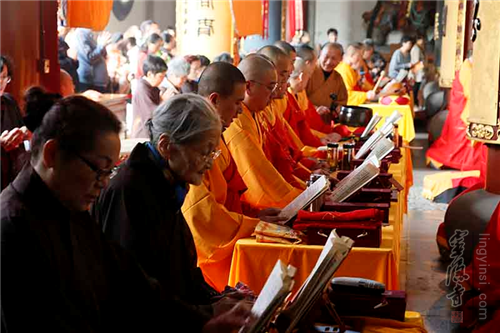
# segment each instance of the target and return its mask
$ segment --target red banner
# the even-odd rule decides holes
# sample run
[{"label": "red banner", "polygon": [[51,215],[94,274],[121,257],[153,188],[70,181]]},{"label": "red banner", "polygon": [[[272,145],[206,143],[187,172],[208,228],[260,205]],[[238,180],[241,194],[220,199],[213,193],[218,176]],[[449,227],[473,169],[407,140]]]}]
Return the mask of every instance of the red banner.
[{"label": "red banner", "polygon": [[262,4],[263,8],[262,10],[263,18],[263,33],[262,37],[266,40],[269,36],[269,0],[262,0]]}]

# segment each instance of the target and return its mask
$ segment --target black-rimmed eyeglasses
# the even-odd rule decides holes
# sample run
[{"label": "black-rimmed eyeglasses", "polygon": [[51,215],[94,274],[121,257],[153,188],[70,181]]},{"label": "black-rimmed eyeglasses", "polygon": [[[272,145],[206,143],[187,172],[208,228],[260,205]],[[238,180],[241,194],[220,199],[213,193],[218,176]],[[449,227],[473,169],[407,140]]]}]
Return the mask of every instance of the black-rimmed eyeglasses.
[{"label": "black-rimmed eyeglasses", "polygon": [[96,173],[96,179],[97,181],[101,181],[107,178],[111,179],[112,178],[116,175],[119,169],[119,167],[114,167],[108,170],[99,168],[91,162],[79,154],[75,152],[72,153],[77,156],[82,161],[94,172]]}]

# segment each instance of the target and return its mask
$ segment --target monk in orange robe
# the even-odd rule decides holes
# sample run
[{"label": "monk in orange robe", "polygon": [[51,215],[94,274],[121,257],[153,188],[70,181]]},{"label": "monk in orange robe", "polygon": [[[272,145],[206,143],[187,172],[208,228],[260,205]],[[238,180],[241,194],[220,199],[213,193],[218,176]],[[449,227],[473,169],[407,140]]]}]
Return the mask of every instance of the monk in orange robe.
[{"label": "monk in orange robe", "polygon": [[270,102],[272,93],[277,86],[277,74],[274,65],[267,59],[259,55],[250,55],[241,62],[238,67],[244,75],[247,82],[246,86],[245,99],[242,104],[242,112],[223,134],[227,146],[248,189],[242,196],[242,200],[257,208],[275,207],[282,208],[302,192],[288,183],[280,173],[267,158],[263,148],[266,140],[267,132],[258,118],[262,117],[262,112]]},{"label": "monk in orange robe", "polygon": [[271,153],[268,157],[276,168],[284,177],[288,181],[298,188],[305,189],[305,182],[310,178],[311,172],[309,168],[316,166],[316,162],[304,157],[301,149],[303,144],[283,117],[288,105],[288,101],[286,98],[286,92],[288,81],[292,66],[290,57],[283,51],[275,46],[265,46],[257,52],[267,57],[274,65],[278,74],[278,87],[273,91],[271,104],[266,108],[259,119],[269,134],[266,139],[266,144]]},{"label": "monk in orange robe", "polygon": [[356,106],[364,103],[368,100],[372,100],[376,99],[376,93],[371,90],[366,92],[357,84],[360,80],[358,70],[362,64],[362,48],[357,45],[353,44],[348,46],[346,53],[343,57],[343,61],[336,66],[335,70],[341,75],[348,93],[348,97],[347,104]]},{"label": "monk in orange robe", "polygon": [[[295,59],[294,69],[290,77],[289,82],[290,86],[287,93],[289,104],[290,106],[285,113],[284,117],[304,144],[313,147],[317,147],[325,145],[329,142],[340,140],[340,135],[336,134],[330,135],[326,135],[322,133],[315,134],[310,127],[306,112],[309,106],[309,102],[305,93],[305,88],[310,77],[310,73],[308,72],[306,62],[300,57]],[[319,119],[323,123],[318,113],[314,110],[313,112]],[[305,100],[300,100],[301,98],[305,98]],[[302,96],[298,97],[301,92]],[[330,126],[329,130],[332,130]]]},{"label": "monk in orange robe", "polygon": [[[201,186],[191,186],[182,208],[184,215],[193,235],[198,255],[198,265],[202,271],[206,281],[219,291],[224,289],[228,281],[232,255],[235,243],[240,238],[249,237],[260,220],[271,222],[282,220],[277,216],[281,210],[272,208],[260,210],[241,200],[241,196],[247,189],[245,184],[229,151],[222,137],[220,146],[221,154],[215,161],[212,169],[205,172]],[[215,62],[206,68],[199,80],[198,93],[211,101],[220,115],[224,131],[241,111],[241,104],[245,97],[246,80],[242,73],[233,65],[222,62]]]},{"label": "monk in orange robe", "polygon": [[[320,106],[316,107],[310,100],[305,89],[302,91],[297,93],[297,100],[300,107],[305,112],[307,120],[312,130],[325,134],[333,133],[333,127],[332,123],[325,123],[320,114],[330,114],[330,109],[325,106]],[[313,73],[316,69],[318,58],[314,49],[307,45],[301,45],[296,48],[297,56],[304,60],[309,75],[309,79],[306,85],[306,88]]]},{"label": "monk in orange robe", "polygon": [[[316,65],[307,86],[306,90],[309,100],[316,106],[325,106],[320,113],[324,122],[329,125],[333,117],[331,110],[332,103],[338,105],[347,105],[348,95],[347,90],[343,80],[339,73],[335,69],[342,59],[343,49],[341,45],[336,43],[326,43],[323,47]],[[330,96],[335,93],[336,99],[334,102]]]}]

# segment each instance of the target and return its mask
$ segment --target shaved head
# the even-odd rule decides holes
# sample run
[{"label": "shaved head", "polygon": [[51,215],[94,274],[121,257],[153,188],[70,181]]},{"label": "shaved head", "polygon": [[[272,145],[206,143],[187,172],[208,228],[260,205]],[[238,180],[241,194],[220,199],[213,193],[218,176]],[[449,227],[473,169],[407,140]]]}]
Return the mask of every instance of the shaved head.
[{"label": "shaved head", "polygon": [[343,48],[341,44],[335,43],[326,43],[321,50],[319,58],[319,63],[323,71],[328,72],[332,72],[335,68],[342,60],[343,52]]},{"label": "shaved head", "polygon": [[349,65],[354,69],[358,69],[361,64],[362,56],[362,45],[358,44],[352,44],[348,46],[346,53],[343,58],[343,61]]},{"label": "shaved head", "polygon": [[208,66],[203,72],[200,77],[198,85],[198,93],[203,96],[206,97],[215,92],[224,97],[230,96],[233,93],[234,87],[238,82],[243,84],[246,82],[245,77],[239,69],[231,64],[224,62],[214,62]]},{"label": "shaved head", "polygon": [[75,92],[75,87],[72,78],[68,72],[61,68],[60,73],[60,92],[63,97],[66,97],[74,94]]},{"label": "shaved head", "polygon": [[294,63],[294,69],[290,77],[293,79],[297,78],[300,74],[306,70],[307,70],[307,66],[305,62],[302,58],[298,57],[297,57]]},{"label": "shaved head", "polygon": [[297,52],[297,56],[301,58],[305,61],[312,61],[316,59],[316,54],[315,50],[311,47],[307,45],[301,45],[296,48]]},{"label": "shaved head", "polygon": [[271,97],[277,86],[277,72],[273,63],[265,56],[258,54],[251,54],[241,61],[238,67],[245,77],[247,82],[244,103],[251,112],[257,112],[262,110],[270,103]]},{"label": "shaved head", "polygon": [[330,50],[338,50],[343,56],[344,51],[343,47],[341,44],[337,43],[331,43],[329,42],[324,45],[321,50],[321,53],[326,52],[327,52]]},{"label": "shaved head", "polygon": [[261,54],[267,56],[273,63],[276,67],[279,61],[283,59],[289,59],[287,53],[286,53],[278,47],[273,45],[268,45],[263,47],[256,53]]},{"label": "shaved head", "polygon": [[361,52],[362,50],[362,46],[357,44],[350,44],[347,49],[345,55],[348,56],[352,56],[356,54],[357,52]]},{"label": "shaved head", "polygon": [[269,59],[258,54],[251,54],[246,57],[242,60],[238,66],[238,69],[242,72],[244,76],[246,81],[257,81],[261,80],[269,75],[269,73],[274,73],[275,69],[274,64]]},{"label": "shaved head", "polygon": [[282,40],[278,40],[280,41],[276,41],[273,45],[277,47],[283,51],[289,56],[292,56],[292,53],[297,53],[296,49],[290,44]]},{"label": "shaved head", "polygon": [[246,81],[244,76],[238,68],[227,62],[215,62],[206,67],[200,78],[198,86],[198,94],[209,99],[216,109],[221,119],[223,130],[229,127],[232,122],[238,115],[241,111],[241,104],[245,97],[245,93]]},{"label": "shaved head", "polygon": [[275,90],[273,94],[273,98],[282,98],[286,93],[287,88],[288,80],[293,69],[293,64],[290,57],[283,51],[279,48],[273,45],[269,45],[261,48],[258,53],[266,56],[271,59],[276,68],[279,80],[279,87]]}]

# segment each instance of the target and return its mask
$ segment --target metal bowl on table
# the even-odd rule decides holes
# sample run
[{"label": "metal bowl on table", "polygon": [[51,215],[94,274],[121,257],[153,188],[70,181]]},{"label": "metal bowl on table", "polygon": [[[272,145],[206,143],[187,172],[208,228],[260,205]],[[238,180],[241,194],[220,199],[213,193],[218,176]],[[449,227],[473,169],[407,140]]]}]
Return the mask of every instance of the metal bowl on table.
[{"label": "metal bowl on table", "polygon": [[373,113],[371,108],[356,106],[351,106],[347,105],[341,107],[339,115],[339,123],[352,127],[363,127],[367,125],[372,117]]}]

